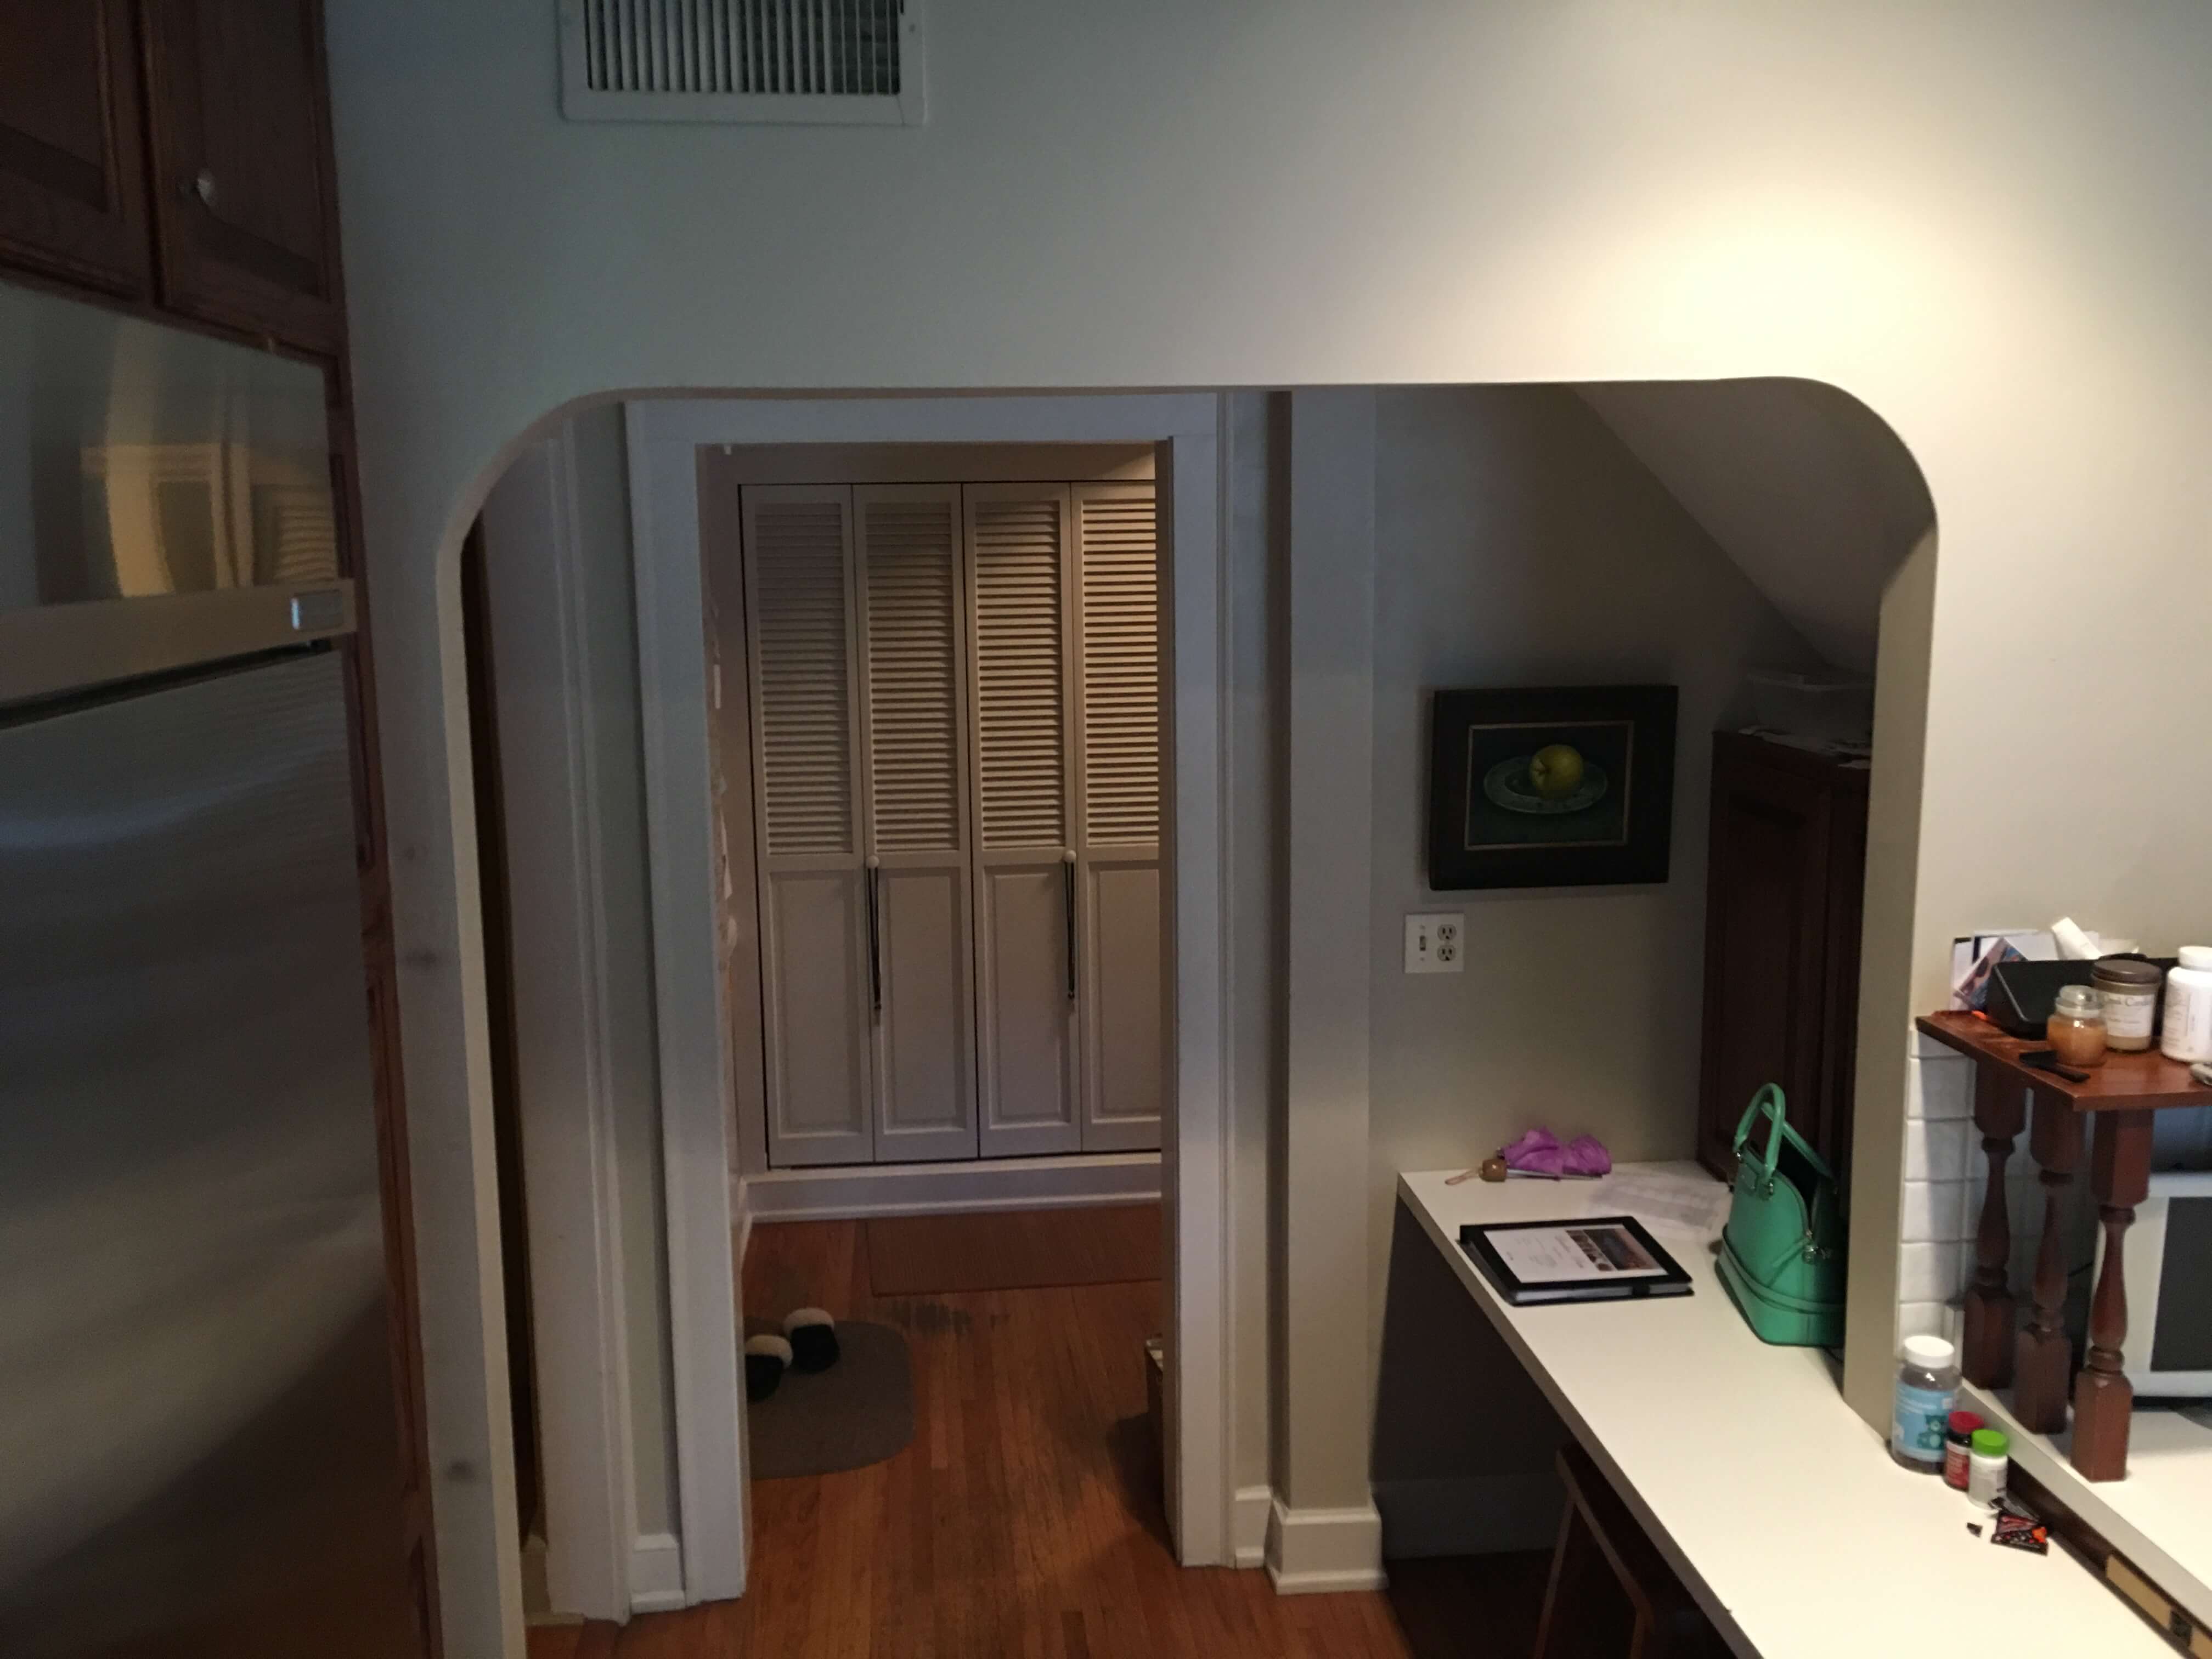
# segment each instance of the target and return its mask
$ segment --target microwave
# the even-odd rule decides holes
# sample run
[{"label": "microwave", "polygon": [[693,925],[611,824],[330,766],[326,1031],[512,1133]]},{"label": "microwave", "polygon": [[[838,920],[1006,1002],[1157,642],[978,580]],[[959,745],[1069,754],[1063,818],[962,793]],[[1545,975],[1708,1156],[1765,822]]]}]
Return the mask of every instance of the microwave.
[{"label": "microwave", "polygon": [[[2130,1321],[2122,1351],[2124,1373],[2139,1397],[2212,1397],[2212,1172],[2153,1172],[2148,1194],[2125,1237],[2122,1267]],[[2100,1231],[2096,1266],[2101,1277],[2105,1242]]]}]

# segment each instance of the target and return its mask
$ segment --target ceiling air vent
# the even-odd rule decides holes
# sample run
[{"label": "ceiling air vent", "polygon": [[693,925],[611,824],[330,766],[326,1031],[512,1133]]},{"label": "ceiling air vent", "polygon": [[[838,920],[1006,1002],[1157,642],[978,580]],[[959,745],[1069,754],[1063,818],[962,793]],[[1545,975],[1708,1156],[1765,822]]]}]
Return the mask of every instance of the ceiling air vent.
[{"label": "ceiling air vent", "polygon": [[563,114],[573,120],[918,125],[924,119],[921,0],[561,0]]}]

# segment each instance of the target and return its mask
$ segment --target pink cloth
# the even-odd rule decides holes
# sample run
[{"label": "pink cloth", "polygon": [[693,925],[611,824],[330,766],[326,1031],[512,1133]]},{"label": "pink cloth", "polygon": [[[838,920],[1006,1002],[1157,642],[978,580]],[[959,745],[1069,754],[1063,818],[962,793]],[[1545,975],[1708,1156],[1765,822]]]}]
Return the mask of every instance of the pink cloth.
[{"label": "pink cloth", "polygon": [[1584,1133],[1563,1146],[1549,1130],[1537,1127],[1500,1152],[1510,1170],[1556,1177],[1567,1176],[1595,1176],[1608,1173],[1612,1166],[1609,1154],[1601,1142]]}]

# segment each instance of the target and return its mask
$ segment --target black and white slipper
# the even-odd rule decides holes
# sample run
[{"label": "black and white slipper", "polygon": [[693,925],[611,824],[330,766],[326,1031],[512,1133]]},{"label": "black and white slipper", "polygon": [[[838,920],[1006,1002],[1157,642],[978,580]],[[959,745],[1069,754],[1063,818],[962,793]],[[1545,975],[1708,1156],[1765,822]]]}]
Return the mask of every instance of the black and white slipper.
[{"label": "black and white slipper", "polygon": [[841,1352],[833,1318],[819,1308],[803,1308],[788,1314],[783,1322],[793,1370],[805,1373],[819,1372],[835,1364]]},{"label": "black and white slipper", "polygon": [[747,1338],[744,1349],[746,1394],[749,1401],[757,1402],[773,1395],[793,1359],[793,1345],[780,1335],[763,1334]]}]

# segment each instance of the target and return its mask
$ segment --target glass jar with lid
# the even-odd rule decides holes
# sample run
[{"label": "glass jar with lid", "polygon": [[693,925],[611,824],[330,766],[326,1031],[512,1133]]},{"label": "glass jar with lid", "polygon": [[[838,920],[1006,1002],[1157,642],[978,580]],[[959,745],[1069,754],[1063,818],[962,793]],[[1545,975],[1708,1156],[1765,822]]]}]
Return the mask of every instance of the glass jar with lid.
[{"label": "glass jar with lid", "polygon": [[2046,1036],[2060,1063],[2079,1068],[2094,1067],[2103,1064],[2107,1046],[2107,1031],[2100,993],[2088,986],[2069,985],[2059,988],[2053,1012],[2047,1021]]},{"label": "glass jar with lid", "polygon": [[2106,1045],[2115,1051],[2142,1052],[2153,1045],[2154,1013],[2165,974],[2156,964],[2139,957],[2105,957],[2096,961],[2092,969],[2092,986],[2100,1000],[2106,1028]]}]

